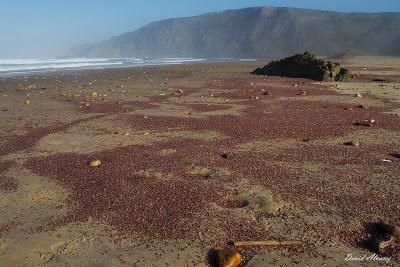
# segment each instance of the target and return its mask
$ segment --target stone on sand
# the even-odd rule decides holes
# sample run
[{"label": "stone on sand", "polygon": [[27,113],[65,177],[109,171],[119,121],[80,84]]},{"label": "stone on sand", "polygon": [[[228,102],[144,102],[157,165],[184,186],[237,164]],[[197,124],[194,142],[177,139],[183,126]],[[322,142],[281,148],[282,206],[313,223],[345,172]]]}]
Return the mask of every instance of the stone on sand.
[{"label": "stone on sand", "polygon": [[252,74],[260,75],[279,76],[297,78],[304,78],[319,81],[347,81],[354,77],[348,69],[341,68],[339,63],[333,63],[329,61],[324,61],[315,57],[314,55],[306,51],[304,54],[299,54],[276,61],[272,61],[262,68],[258,68],[253,71]]},{"label": "stone on sand", "polygon": [[99,160],[94,160],[90,161],[88,165],[91,167],[97,167],[101,165],[103,163]]},{"label": "stone on sand", "polygon": [[351,140],[351,141],[344,143],[349,146],[359,147],[360,145],[360,141],[358,140]]}]

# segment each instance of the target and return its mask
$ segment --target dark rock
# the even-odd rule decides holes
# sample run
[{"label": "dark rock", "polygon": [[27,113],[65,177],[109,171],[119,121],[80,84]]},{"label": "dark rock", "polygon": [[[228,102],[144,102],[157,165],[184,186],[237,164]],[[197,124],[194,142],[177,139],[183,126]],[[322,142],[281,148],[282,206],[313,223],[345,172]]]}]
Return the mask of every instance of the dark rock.
[{"label": "dark rock", "polygon": [[340,64],[322,60],[317,58],[309,52],[305,52],[304,54],[299,54],[276,61],[271,62],[262,68],[258,68],[252,72],[252,74],[259,75],[282,76],[296,78],[305,78],[320,81],[347,81],[354,77],[349,70],[340,67]]},{"label": "dark rock", "polygon": [[229,159],[230,157],[228,154],[224,153],[220,156],[224,159]]},{"label": "dark rock", "polygon": [[361,243],[368,249],[380,255],[390,255],[393,251],[400,238],[400,227],[393,225],[387,224],[381,221],[376,223],[369,223],[365,224],[365,230],[368,236],[368,238]]},{"label": "dark rock", "polygon": [[372,127],[375,122],[375,120],[365,120],[361,121],[356,121],[354,124],[355,126],[359,126]]}]

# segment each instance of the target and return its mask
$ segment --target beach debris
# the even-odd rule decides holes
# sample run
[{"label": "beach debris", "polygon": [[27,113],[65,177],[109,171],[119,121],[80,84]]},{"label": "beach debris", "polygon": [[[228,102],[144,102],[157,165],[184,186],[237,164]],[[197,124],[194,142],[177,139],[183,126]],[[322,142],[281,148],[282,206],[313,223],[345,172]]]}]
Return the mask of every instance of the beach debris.
[{"label": "beach debris", "polygon": [[226,153],[222,153],[221,156],[221,158],[226,159],[231,159],[233,156],[230,154]]},{"label": "beach debris", "polygon": [[372,127],[373,125],[376,121],[373,119],[368,120],[357,121],[353,124],[356,126],[359,126]]},{"label": "beach debris", "polygon": [[97,97],[98,95],[98,93],[96,92],[91,92],[90,96],[91,94],[91,97]]},{"label": "beach debris", "polygon": [[242,259],[240,254],[235,248],[228,246],[226,246],[226,247],[218,252],[218,267],[238,267],[241,263]]},{"label": "beach debris", "polygon": [[288,240],[284,241],[278,240],[264,240],[262,241],[245,241],[233,242],[233,244],[236,248],[245,247],[262,247],[281,246],[293,246],[302,245],[302,241],[298,240]]},{"label": "beach debris", "polygon": [[364,97],[359,93],[358,93],[354,95],[356,96],[354,97],[360,98]]},{"label": "beach debris", "polygon": [[360,145],[360,141],[358,140],[353,140],[346,142],[345,145],[350,146],[359,147]]},{"label": "beach debris", "polygon": [[113,133],[118,135],[122,135],[124,132],[125,131],[121,128],[116,128]]},{"label": "beach debris", "polygon": [[98,167],[103,163],[99,160],[93,160],[91,161],[87,164],[91,167]]},{"label": "beach debris", "polygon": [[308,93],[304,90],[299,90],[297,94],[297,95],[302,96],[306,96],[307,94]]},{"label": "beach debris", "polygon": [[213,249],[209,251],[209,262],[211,266],[216,267],[238,267],[242,262],[242,256],[239,251],[240,249],[258,247],[265,247],[288,246],[295,246],[302,245],[302,242],[298,240],[289,240],[285,241],[275,240],[266,240],[262,241],[238,241],[240,242],[228,241],[223,249]]},{"label": "beach debris", "polygon": [[333,63],[329,61],[325,61],[317,58],[312,54],[306,51],[304,54],[299,54],[276,61],[272,61],[262,68],[257,68],[251,74],[260,75],[279,76],[295,78],[304,78],[319,81],[347,81],[353,78],[353,74],[347,69],[341,68],[339,63]]},{"label": "beach debris", "polygon": [[382,162],[388,163],[392,163],[392,160],[387,159],[383,159]]},{"label": "beach debris", "polygon": [[304,137],[303,142],[310,142],[313,140],[310,138],[305,138]]},{"label": "beach debris", "polygon": [[181,96],[182,97],[184,92],[182,92],[184,91],[180,89],[176,91],[175,94],[178,98],[179,102],[181,100]]},{"label": "beach debris", "polygon": [[31,100],[27,99],[27,101],[26,99],[24,103],[27,104],[31,104]]},{"label": "beach debris", "polygon": [[400,227],[398,226],[385,223],[381,221],[377,223],[370,223],[366,224],[366,230],[369,235],[369,239],[365,241],[370,250],[381,255],[384,255],[390,252],[395,246],[399,244],[400,240]]}]

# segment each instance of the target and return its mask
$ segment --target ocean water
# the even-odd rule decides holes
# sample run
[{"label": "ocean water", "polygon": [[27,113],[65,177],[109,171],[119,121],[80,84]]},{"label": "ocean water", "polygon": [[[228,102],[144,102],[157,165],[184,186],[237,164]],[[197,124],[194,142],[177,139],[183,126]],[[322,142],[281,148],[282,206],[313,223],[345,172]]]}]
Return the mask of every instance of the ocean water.
[{"label": "ocean water", "polygon": [[72,58],[70,59],[0,59],[0,77],[6,77],[31,74],[42,74],[59,70],[68,70],[91,69],[107,68],[128,67],[159,65],[179,64],[190,63],[213,62],[233,61],[234,59],[227,58],[215,59],[191,58],[166,58],[156,59],[146,58],[142,59],[132,58]]}]

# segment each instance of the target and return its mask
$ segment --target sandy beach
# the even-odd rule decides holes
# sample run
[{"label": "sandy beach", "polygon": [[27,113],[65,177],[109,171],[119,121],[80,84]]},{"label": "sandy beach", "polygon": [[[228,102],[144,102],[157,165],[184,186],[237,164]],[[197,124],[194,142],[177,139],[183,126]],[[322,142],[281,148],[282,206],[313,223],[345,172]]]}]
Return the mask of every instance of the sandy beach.
[{"label": "sandy beach", "polygon": [[[250,75],[251,71],[267,62],[239,62],[54,72],[44,75],[0,79],[0,266],[209,266],[209,249],[223,247],[228,240],[301,240],[303,244],[295,247],[255,248],[241,250],[246,266],[321,266],[376,266],[377,261],[344,260],[347,255],[361,256],[373,254],[366,244],[369,224],[381,221],[399,226],[400,216],[400,59],[385,57],[357,57],[339,62],[357,75],[351,82],[316,82],[312,80]],[[383,266],[394,266],[400,263],[400,246],[388,252],[391,261],[378,263]],[[98,167],[89,167],[89,163],[95,160],[102,162]]]}]

